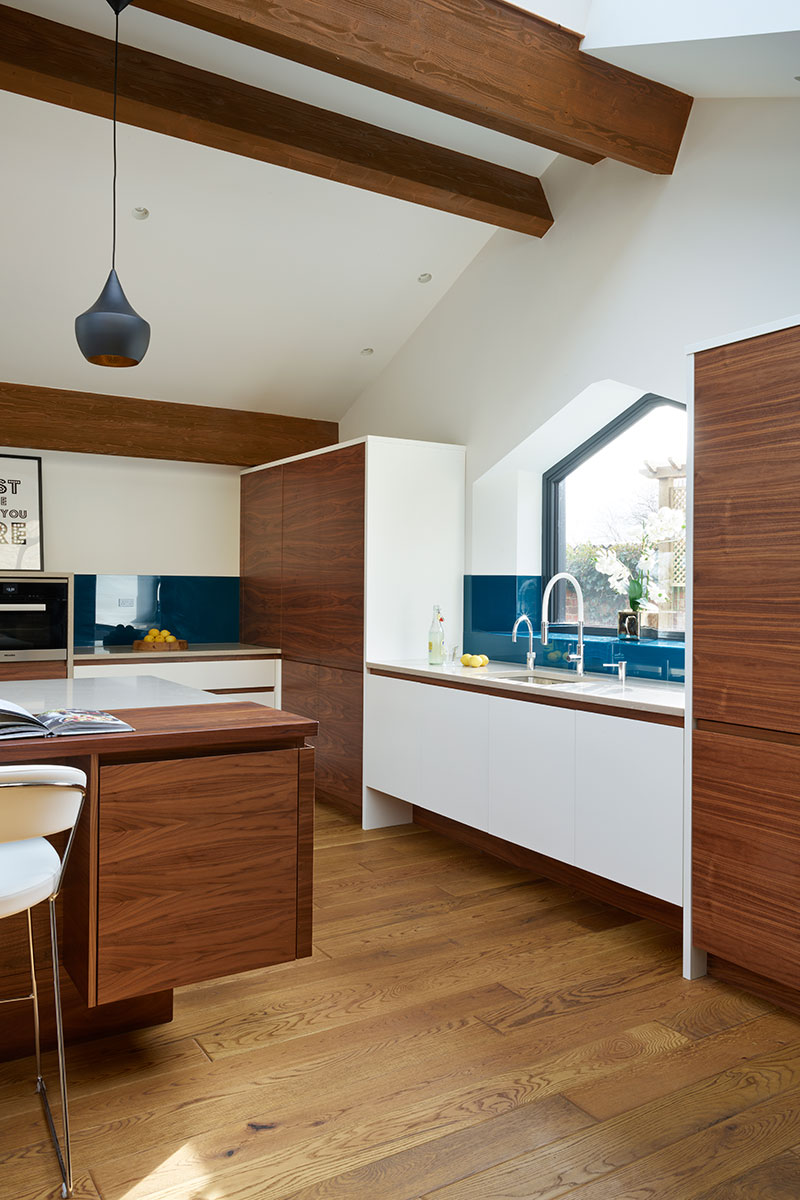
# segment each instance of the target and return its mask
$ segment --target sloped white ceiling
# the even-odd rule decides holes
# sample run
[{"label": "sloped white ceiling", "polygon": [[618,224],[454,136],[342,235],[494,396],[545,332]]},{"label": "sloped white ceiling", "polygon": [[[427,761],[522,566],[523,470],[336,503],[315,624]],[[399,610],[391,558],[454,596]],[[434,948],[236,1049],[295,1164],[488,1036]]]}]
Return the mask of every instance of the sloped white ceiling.
[{"label": "sloped white ceiling", "polygon": [[[127,126],[119,127],[119,215],[118,272],[131,304],[152,324],[151,348],[140,367],[113,371],[85,363],[74,340],[73,321],[96,300],[110,267],[111,127],[105,120],[0,91],[0,160],[4,179],[0,231],[0,379],[47,386],[337,419],[369,381],[373,380],[493,233],[491,226]],[[152,215],[144,222],[130,216],[134,206],[147,206]],[[434,275],[427,285],[416,282],[422,271]],[[365,346],[375,349],[371,358],[359,354]]]}]

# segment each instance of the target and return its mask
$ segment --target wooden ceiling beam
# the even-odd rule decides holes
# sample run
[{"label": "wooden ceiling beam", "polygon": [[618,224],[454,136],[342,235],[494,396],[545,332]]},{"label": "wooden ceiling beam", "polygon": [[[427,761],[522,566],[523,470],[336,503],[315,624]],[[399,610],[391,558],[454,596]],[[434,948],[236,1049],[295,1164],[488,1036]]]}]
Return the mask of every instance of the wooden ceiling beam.
[{"label": "wooden ceiling beam", "polygon": [[579,51],[581,36],[499,0],[284,0],[133,0],[134,6],[464,119],[590,162],[606,156],[655,173],[672,172],[692,102],[689,96]]},{"label": "wooden ceiling beam", "polygon": [[338,422],[232,409],[176,403],[0,382],[0,426],[3,430],[3,444],[14,447],[248,467],[315,450],[338,442]]},{"label": "wooden ceiling beam", "polygon": [[[524,233],[542,237],[554,220],[538,179],[137,49],[120,45],[118,119],[124,123]],[[113,42],[0,4],[0,88],[103,117],[111,116],[113,73]]]}]

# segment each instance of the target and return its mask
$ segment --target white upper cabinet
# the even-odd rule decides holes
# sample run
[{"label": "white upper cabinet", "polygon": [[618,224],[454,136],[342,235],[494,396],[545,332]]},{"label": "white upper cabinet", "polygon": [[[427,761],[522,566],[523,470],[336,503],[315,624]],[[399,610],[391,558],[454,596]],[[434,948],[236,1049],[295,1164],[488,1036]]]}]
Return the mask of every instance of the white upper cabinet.
[{"label": "white upper cabinet", "polygon": [[683,759],[683,728],[577,711],[576,716],[576,759],[575,865],[584,869],[677,905],[682,904]]},{"label": "white upper cabinet", "polygon": [[575,816],[575,711],[491,696],[489,710],[489,832],[498,837],[568,863],[574,863]]}]

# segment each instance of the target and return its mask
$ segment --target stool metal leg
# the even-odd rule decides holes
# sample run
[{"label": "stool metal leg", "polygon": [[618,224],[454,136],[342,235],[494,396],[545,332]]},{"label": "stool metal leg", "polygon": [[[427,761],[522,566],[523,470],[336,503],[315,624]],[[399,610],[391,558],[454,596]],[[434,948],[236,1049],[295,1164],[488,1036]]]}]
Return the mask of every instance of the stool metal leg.
[{"label": "stool metal leg", "polygon": [[35,1049],[37,1084],[37,1091],[40,1091],[43,1084],[41,1062],[40,1020],[39,1016],[38,995],[35,967],[35,961],[31,909],[26,910],[27,919],[31,983],[31,998],[33,1006]]},{"label": "stool metal leg", "polygon": [[61,1096],[64,1137],[63,1158],[61,1152],[44,1090],[42,1094],[51,1131],[63,1178],[62,1197],[71,1197],[73,1193],[73,1186],[66,1072],[64,1037],[59,971],[56,909],[55,898],[51,897],[49,903],[51,944],[53,972],[60,1092]]}]

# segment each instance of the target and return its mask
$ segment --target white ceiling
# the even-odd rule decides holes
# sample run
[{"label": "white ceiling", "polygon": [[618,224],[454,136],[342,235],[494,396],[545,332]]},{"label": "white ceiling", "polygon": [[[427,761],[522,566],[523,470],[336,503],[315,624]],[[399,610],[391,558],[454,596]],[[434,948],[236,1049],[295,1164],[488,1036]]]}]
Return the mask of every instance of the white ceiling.
[{"label": "white ceiling", "polygon": [[800,98],[800,83],[794,77],[800,75],[800,31],[785,31],[780,33],[611,47],[586,47],[588,53],[699,98]]},{"label": "white ceiling", "polygon": [[[494,232],[490,226],[332,182],[130,127],[120,126],[118,273],[131,303],[152,325],[151,347],[140,367],[112,371],[85,363],[74,340],[73,319],[96,300],[110,267],[111,125],[105,120],[0,91],[0,158],[3,180],[0,232],[0,379],[45,386],[337,419],[383,368]],[[151,210],[149,221],[134,221],[130,211],[141,204]],[[434,274],[430,284],[416,282],[422,271]],[[361,357],[363,347],[374,347],[372,357]]]}]

